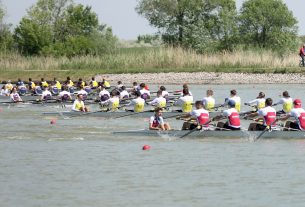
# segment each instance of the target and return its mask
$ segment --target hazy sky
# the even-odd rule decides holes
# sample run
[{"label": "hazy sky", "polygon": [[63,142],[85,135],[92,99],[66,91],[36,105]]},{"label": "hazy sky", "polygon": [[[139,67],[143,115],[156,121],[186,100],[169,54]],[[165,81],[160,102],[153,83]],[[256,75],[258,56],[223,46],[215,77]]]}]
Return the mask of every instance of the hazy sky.
[{"label": "hazy sky", "polygon": [[[134,9],[137,3],[137,0],[75,0],[75,2],[85,4],[92,6],[93,10],[98,14],[100,21],[107,24],[113,28],[114,34],[123,39],[134,39],[140,34],[147,34],[154,33],[156,30],[150,26],[148,22],[137,14]],[[6,8],[8,14],[6,20],[8,22],[13,23],[13,25],[17,25],[20,20],[26,13],[26,9],[36,2],[38,0],[2,0],[2,2]],[[289,9],[293,11],[299,22],[299,34],[305,34],[305,10],[304,12],[305,0],[283,0],[288,5]],[[237,0],[238,8],[244,0]]]}]

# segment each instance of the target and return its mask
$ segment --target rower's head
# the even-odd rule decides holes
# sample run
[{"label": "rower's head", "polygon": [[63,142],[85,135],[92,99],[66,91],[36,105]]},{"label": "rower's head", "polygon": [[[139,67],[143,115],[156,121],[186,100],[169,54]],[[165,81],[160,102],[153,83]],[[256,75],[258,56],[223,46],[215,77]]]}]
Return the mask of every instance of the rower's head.
[{"label": "rower's head", "polygon": [[140,86],[141,89],[145,88],[146,84],[145,83],[141,83]]},{"label": "rower's head", "polygon": [[64,85],[63,87],[62,85],[62,90],[65,91],[69,90],[68,89],[68,86]]},{"label": "rower's head", "polygon": [[160,97],[162,96],[162,91],[160,90],[158,91],[157,92],[157,96]]},{"label": "rower's head", "polygon": [[118,81],[117,84],[120,85],[122,84],[122,81]]},{"label": "rower's head", "polygon": [[235,108],[235,106],[236,104],[234,100],[229,100],[228,103],[229,108]]},{"label": "rower's head", "polygon": [[155,115],[158,117],[162,116],[162,112],[163,112],[162,108],[158,107],[155,109]]},{"label": "rower's head", "polygon": [[18,78],[18,82],[21,82],[21,78]]},{"label": "rower's head", "polygon": [[184,88],[183,91],[183,96],[185,96],[189,95],[189,90],[186,88]]},{"label": "rower's head", "polygon": [[32,80],[32,78],[29,78],[29,82],[33,81]]},{"label": "rower's head", "polygon": [[79,78],[80,83],[82,80],[82,78]]},{"label": "rower's head", "polygon": [[200,109],[204,108],[204,105],[202,101],[196,101],[195,104],[196,109]]},{"label": "rower's head", "polygon": [[17,87],[13,87],[11,91],[11,93],[16,93],[17,91]]},{"label": "rower's head", "polygon": [[302,106],[302,101],[299,99],[295,99],[293,103],[294,104],[294,108],[301,108]]},{"label": "rower's head", "polygon": [[230,91],[230,95],[232,96],[236,96],[237,95],[237,91],[234,89]]},{"label": "rower's head", "polygon": [[166,91],[166,88],[164,86],[160,86],[160,90],[162,91]]},{"label": "rower's head", "polygon": [[207,96],[213,96],[213,90],[209,90],[211,89],[207,90]]},{"label": "rower's head", "polygon": [[189,88],[187,84],[183,84],[183,89],[188,89]]},{"label": "rower's head", "polygon": [[48,90],[48,87],[44,87],[43,90],[46,91]]},{"label": "rower's head", "polygon": [[78,100],[83,100],[83,94],[78,94],[77,97]]},{"label": "rower's head", "polygon": [[55,76],[53,80],[56,81],[57,81],[57,78]]},{"label": "rower's head", "polygon": [[261,92],[260,92],[257,98],[265,98],[265,93]]},{"label": "rower's head", "polygon": [[69,81],[72,79],[68,76],[67,79]]},{"label": "rower's head", "polygon": [[95,77],[92,77],[91,80],[94,81],[95,81]]},{"label": "rower's head", "polygon": [[133,86],[137,86],[138,85],[137,82],[133,82]]},{"label": "rower's head", "polygon": [[266,106],[272,106],[273,102],[274,101],[270,98],[267,98],[265,102]]},{"label": "rower's head", "polygon": [[122,91],[125,91],[126,89],[125,85],[124,87],[123,85],[121,88]]},{"label": "rower's head", "polygon": [[111,92],[111,96],[114,97],[118,96],[119,94],[119,92],[115,90]]},{"label": "rower's head", "polygon": [[286,98],[290,98],[288,91],[284,91],[283,93],[283,97]]},{"label": "rower's head", "polygon": [[44,80],[44,78],[41,78],[42,83]]}]

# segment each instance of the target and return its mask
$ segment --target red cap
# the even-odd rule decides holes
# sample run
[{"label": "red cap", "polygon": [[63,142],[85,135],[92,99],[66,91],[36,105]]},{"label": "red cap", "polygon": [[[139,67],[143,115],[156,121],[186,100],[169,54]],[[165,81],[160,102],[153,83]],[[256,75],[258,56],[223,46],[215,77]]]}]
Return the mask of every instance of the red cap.
[{"label": "red cap", "polygon": [[295,99],[293,103],[295,106],[301,107],[302,101],[299,99]]}]

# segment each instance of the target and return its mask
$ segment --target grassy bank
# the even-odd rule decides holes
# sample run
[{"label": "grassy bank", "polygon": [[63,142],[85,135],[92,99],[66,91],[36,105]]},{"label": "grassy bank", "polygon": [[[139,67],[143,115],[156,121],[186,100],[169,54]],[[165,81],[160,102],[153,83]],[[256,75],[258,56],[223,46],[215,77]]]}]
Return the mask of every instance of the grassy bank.
[{"label": "grassy bank", "polygon": [[21,78],[25,79],[29,77],[36,78],[44,77],[48,79],[55,77],[59,77],[63,78],[68,75],[74,78],[83,77],[89,77],[96,74],[123,73],[135,73],[144,72],[148,73],[163,72],[196,72],[200,71],[215,72],[234,72],[257,73],[278,73],[303,72],[298,66],[299,57],[295,54],[287,55],[283,58],[279,57],[268,51],[241,51],[230,53],[222,53],[206,55],[197,54],[192,51],[184,50],[180,48],[127,48],[118,50],[115,54],[109,54],[98,57],[89,56],[69,58],[65,57],[56,58],[52,57],[25,57],[18,54],[0,55],[0,80]]}]

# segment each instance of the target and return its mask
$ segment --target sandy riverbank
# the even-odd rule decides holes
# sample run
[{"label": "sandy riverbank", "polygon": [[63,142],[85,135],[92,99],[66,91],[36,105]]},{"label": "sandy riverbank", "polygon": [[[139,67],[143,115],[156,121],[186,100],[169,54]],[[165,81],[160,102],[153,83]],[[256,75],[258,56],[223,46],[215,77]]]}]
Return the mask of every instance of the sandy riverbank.
[{"label": "sandy riverbank", "polygon": [[288,74],[260,74],[238,73],[215,73],[199,72],[194,73],[152,73],[130,74],[113,74],[97,75],[96,78],[99,81],[104,77],[113,84],[116,84],[119,80],[125,83],[131,83],[135,81],[139,83],[144,82],[150,84],[176,84],[180,85],[184,83],[193,84],[305,84],[305,75],[300,73]]}]

